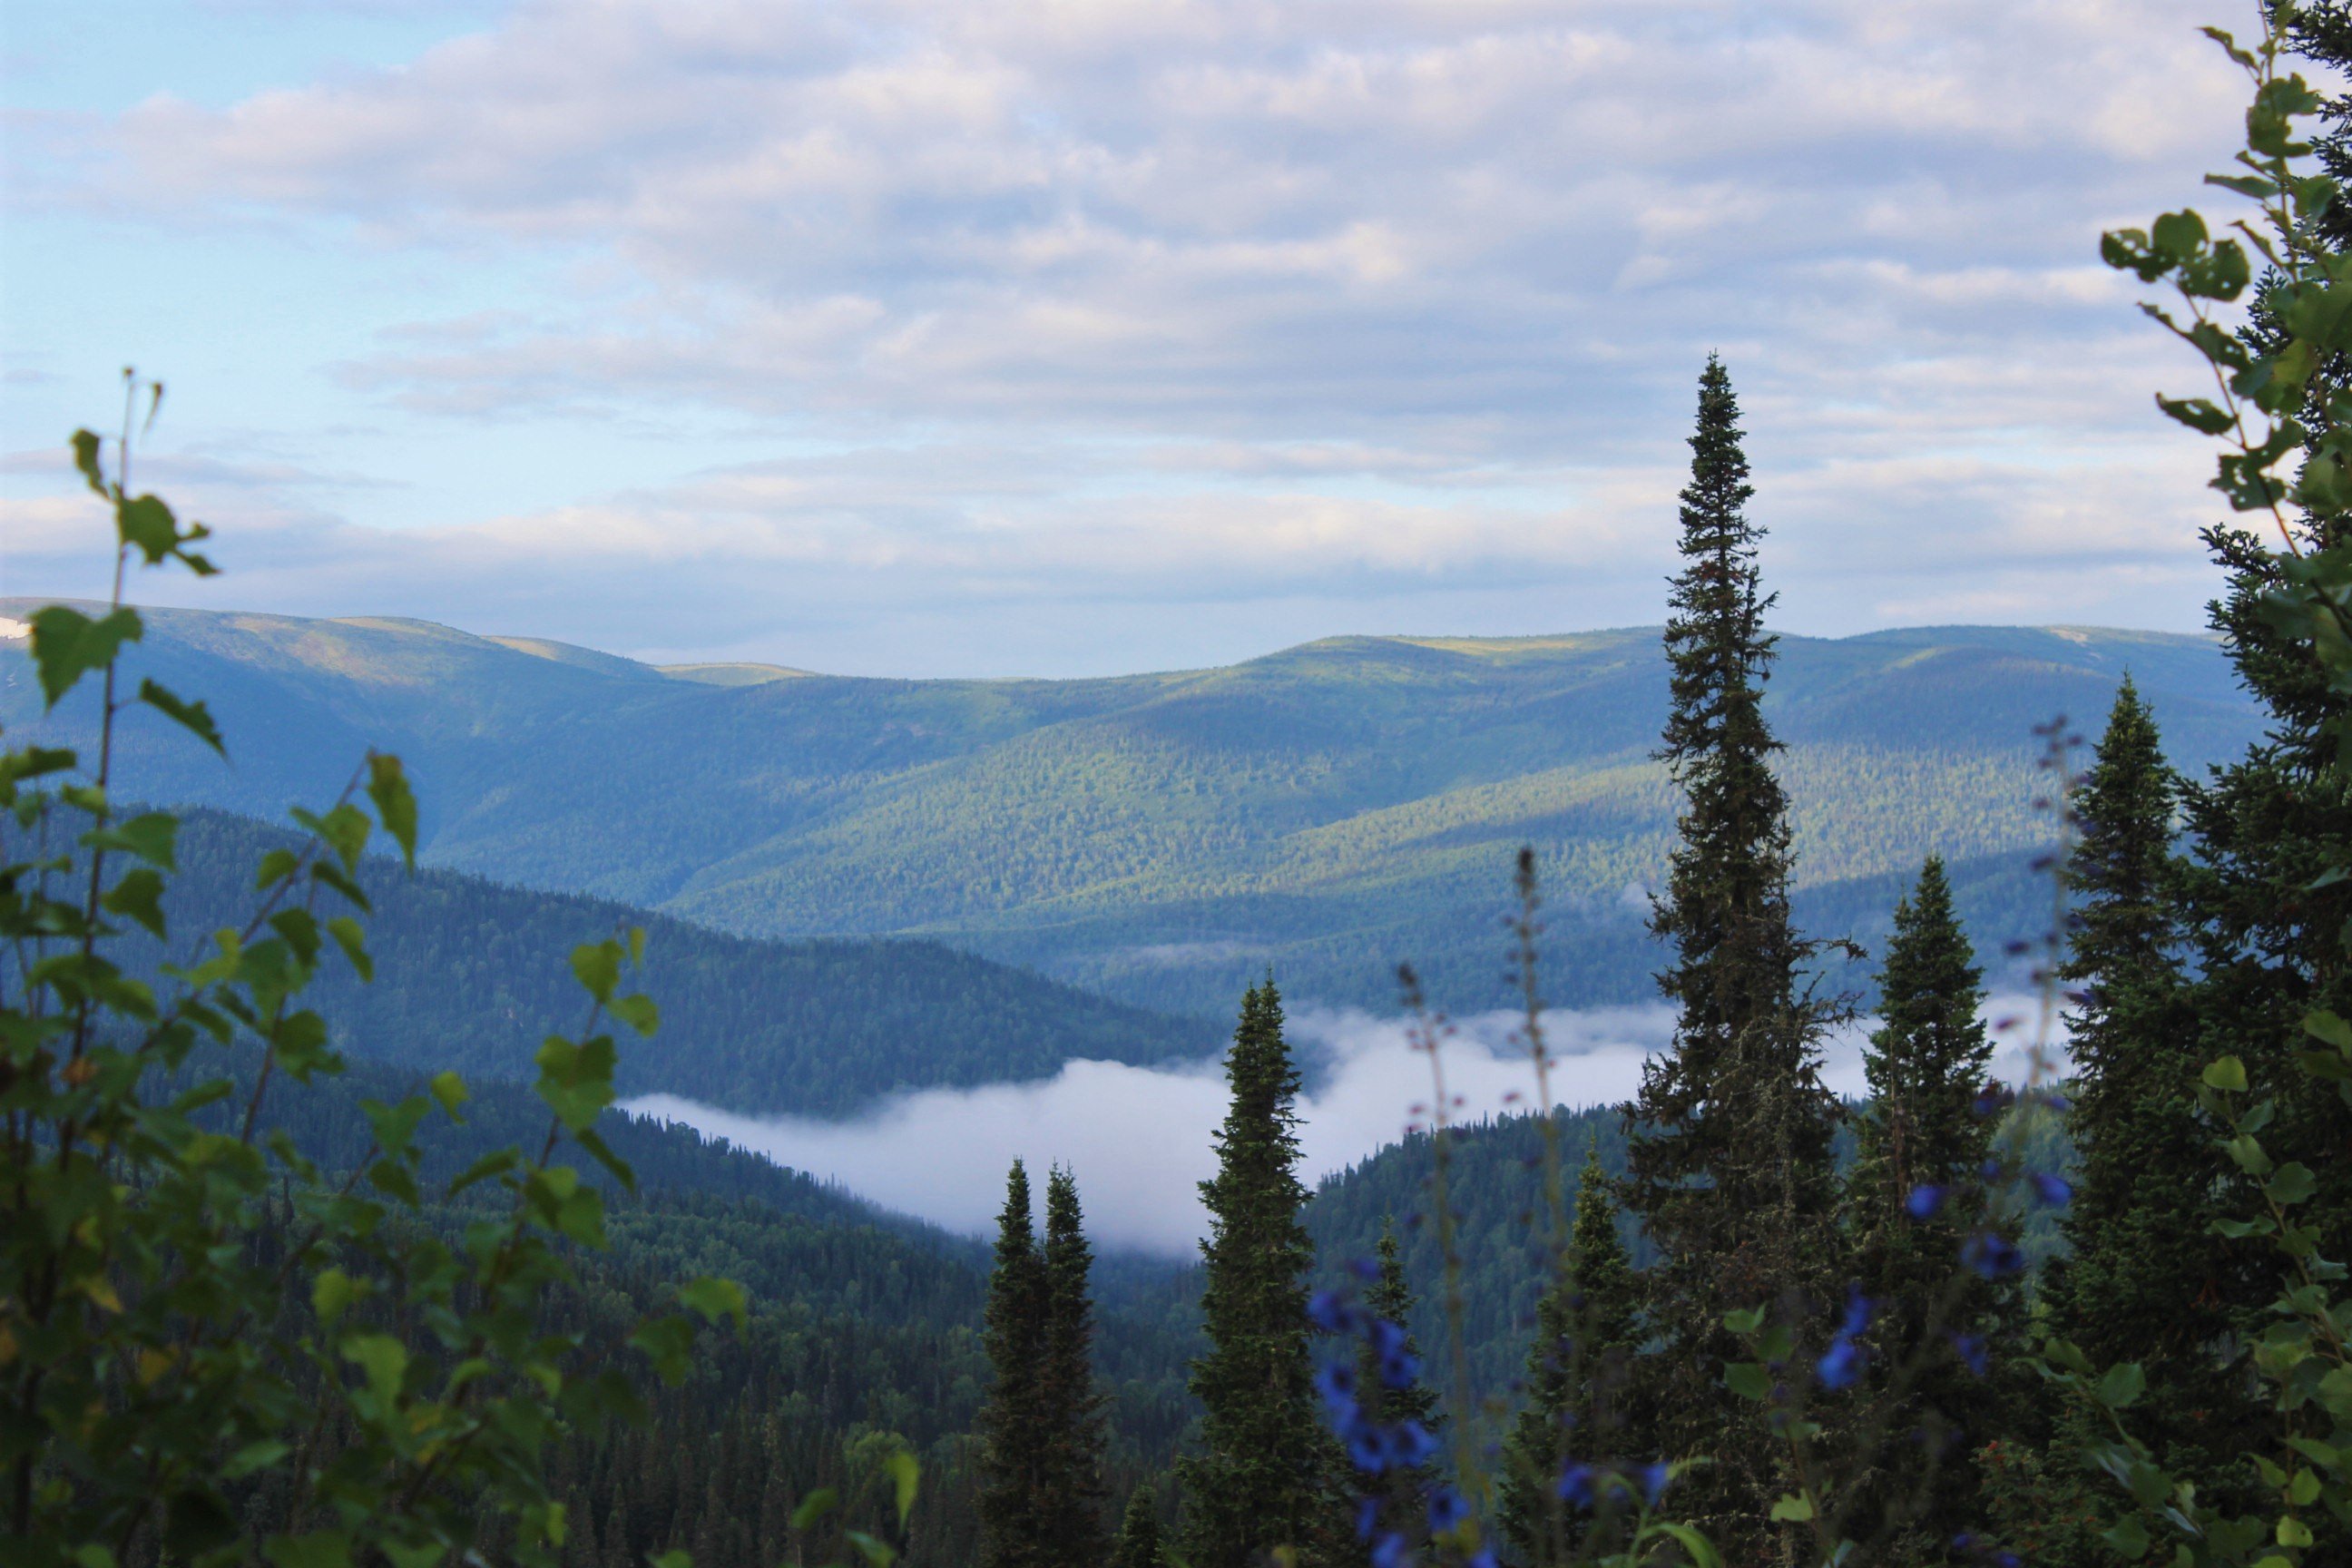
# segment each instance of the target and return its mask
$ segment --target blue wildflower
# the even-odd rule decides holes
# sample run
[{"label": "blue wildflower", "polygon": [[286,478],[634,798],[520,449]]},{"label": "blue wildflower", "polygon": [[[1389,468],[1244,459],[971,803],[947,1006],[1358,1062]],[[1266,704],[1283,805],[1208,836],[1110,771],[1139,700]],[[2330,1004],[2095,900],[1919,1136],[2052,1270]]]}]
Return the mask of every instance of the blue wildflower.
[{"label": "blue wildflower", "polygon": [[1389,1447],[1384,1435],[1379,1428],[1368,1423],[1360,1423],[1346,1436],[1350,1462],[1361,1472],[1377,1475],[1387,1468],[1389,1461]]},{"label": "blue wildflower", "polygon": [[1580,1462],[1570,1462],[1562,1472],[1556,1488],[1558,1495],[1571,1505],[1580,1508],[1590,1507],[1593,1500],[1595,1477],[1592,1467]]},{"label": "blue wildflower", "polygon": [[1407,1335],[1402,1326],[1384,1319],[1374,1319],[1370,1323],[1368,1338],[1377,1356],[1386,1358],[1402,1353],[1405,1349]]},{"label": "blue wildflower", "polygon": [[1956,1352],[1974,1376],[1980,1378],[1989,1375],[1989,1353],[1986,1341],[1979,1335],[1956,1332],[1950,1336]]},{"label": "blue wildflower", "polygon": [[1962,1250],[1962,1260],[1983,1278],[1992,1280],[2011,1277],[2022,1271],[2025,1266],[2024,1257],[2014,1242],[1996,1233],[1979,1232],[1969,1238]]},{"label": "blue wildflower", "polygon": [[1412,1560],[1411,1549],[1401,1533],[1391,1532],[1382,1536],[1373,1546],[1370,1554],[1370,1568],[1405,1568]]},{"label": "blue wildflower", "polygon": [[1939,1211],[1946,1198],[1948,1189],[1939,1185],[1922,1184],[1913,1187],[1906,1199],[1906,1206],[1909,1214],[1916,1219],[1924,1220],[1931,1217]]},{"label": "blue wildflower", "polygon": [[2071,1200],[2072,1191],[2071,1184],[2057,1175],[2047,1173],[2036,1173],[2030,1178],[2036,1194],[2044,1205],[2054,1208],[2066,1206]]},{"label": "blue wildflower", "polygon": [[1323,1331],[1336,1334],[1352,1331],[1356,1312],[1340,1293],[1328,1290],[1320,1290],[1311,1296],[1307,1310],[1310,1321]]},{"label": "blue wildflower", "polygon": [[1858,1381],[1867,1356],[1853,1340],[1841,1336],[1833,1341],[1816,1363],[1816,1374],[1823,1386],[1834,1390],[1845,1389]]},{"label": "blue wildflower", "polygon": [[1314,1380],[1314,1387],[1326,1405],[1336,1409],[1343,1405],[1352,1408],[1358,1393],[1358,1382],[1354,1370],[1343,1363],[1335,1363],[1320,1369]]},{"label": "blue wildflower", "polygon": [[1450,1486],[1440,1485],[1431,1494],[1428,1505],[1428,1516],[1432,1532],[1440,1535],[1448,1534],[1458,1529],[1468,1517],[1468,1505],[1458,1491]]},{"label": "blue wildflower", "polygon": [[1392,1433],[1394,1460],[1401,1468],[1412,1468],[1427,1463],[1438,1452],[1438,1444],[1433,1436],[1417,1421],[1408,1420],[1399,1425]]},{"label": "blue wildflower", "polygon": [[1662,1497],[1671,1479],[1670,1467],[1663,1461],[1645,1467],[1640,1473],[1641,1490],[1646,1506],[1655,1508]]},{"label": "blue wildflower", "polygon": [[1381,1264],[1373,1258],[1360,1257],[1348,1260],[1347,1268],[1357,1277],[1368,1282],[1377,1281],[1381,1274]]},{"label": "blue wildflower", "polygon": [[1864,1294],[1859,1286],[1849,1286],[1849,1296],[1846,1314],[1839,1331],[1841,1337],[1857,1336],[1866,1331],[1874,1316],[1877,1303]]},{"label": "blue wildflower", "polygon": [[1401,1349],[1396,1354],[1382,1357],[1379,1365],[1379,1375],[1383,1385],[1391,1390],[1402,1391],[1412,1387],[1421,1373],[1422,1363],[1419,1358]]},{"label": "blue wildflower", "polygon": [[1465,1568],[1497,1568],[1497,1563],[1491,1547],[1483,1546],[1468,1559]]},{"label": "blue wildflower", "polygon": [[1358,1500],[1356,1521],[1356,1534],[1359,1541],[1370,1541],[1378,1526],[1382,1500],[1378,1495],[1366,1495]]}]

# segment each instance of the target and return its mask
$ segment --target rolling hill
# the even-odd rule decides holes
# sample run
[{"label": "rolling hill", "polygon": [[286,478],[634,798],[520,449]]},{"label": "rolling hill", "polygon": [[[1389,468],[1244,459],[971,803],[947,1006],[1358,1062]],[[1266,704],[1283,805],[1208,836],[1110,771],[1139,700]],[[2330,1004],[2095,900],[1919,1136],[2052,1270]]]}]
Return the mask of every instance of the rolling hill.
[{"label": "rolling hill", "polygon": [[[1672,793],[1650,754],[1665,699],[1654,628],[1516,639],[1352,637],[1318,642],[1224,668],[1082,680],[894,680],[838,678],[758,667],[667,670],[583,649],[392,619],[333,621],[159,609],[132,668],[213,703],[233,748],[227,768],[161,724],[134,724],[118,764],[127,794],[276,817],[289,800],[330,797],[370,743],[403,753],[421,786],[426,857],[437,866],[645,906],[750,936],[922,936],[1157,1008],[1222,1017],[1246,980],[1272,963],[1294,995],[1382,1005],[1398,960],[1413,959],[1448,1006],[1480,1007],[1496,997],[1510,857],[1525,842],[1543,855],[1553,1001],[1592,1004],[1645,996],[1654,956],[1643,913],[1672,836]],[[2061,712],[2095,730],[2126,668],[2152,700],[2176,762],[2193,769],[2241,749],[2258,725],[2214,641],[2198,637],[2074,628],[1938,627],[1784,642],[1769,694],[1798,833],[1800,914],[1818,931],[1872,940],[1923,853],[1944,853],[1983,947],[2031,930],[2039,902],[2025,864],[2046,831],[2033,812],[2035,723]],[[66,737],[89,726],[87,699],[44,721],[27,667],[0,658],[0,722]]]},{"label": "rolling hill", "polygon": [[[785,941],[731,936],[587,896],[509,888],[470,875],[427,868],[411,878],[394,861],[370,861],[360,875],[374,908],[367,924],[376,978],[362,985],[341,962],[328,962],[308,997],[357,1058],[416,1072],[452,1067],[479,1081],[532,1079],[534,1053],[551,1029],[579,1027],[584,1003],[566,961],[572,946],[642,924],[648,935],[641,984],[662,1006],[662,1028],[649,1041],[624,1035],[616,1083],[625,1097],[663,1090],[753,1113],[844,1114],[891,1091],[1046,1078],[1073,1058],[1145,1063],[1202,1057],[1219,1045],[1219,1031],[1203,1022],[1161,1016],[930,942],[872,938]],[[242,924],[252,906],[253,870],[264,852],[291,837],[247,819],[205,809],[189,814],[177,846],[180,872],[166,905],[178,955],[219,924]]]}]

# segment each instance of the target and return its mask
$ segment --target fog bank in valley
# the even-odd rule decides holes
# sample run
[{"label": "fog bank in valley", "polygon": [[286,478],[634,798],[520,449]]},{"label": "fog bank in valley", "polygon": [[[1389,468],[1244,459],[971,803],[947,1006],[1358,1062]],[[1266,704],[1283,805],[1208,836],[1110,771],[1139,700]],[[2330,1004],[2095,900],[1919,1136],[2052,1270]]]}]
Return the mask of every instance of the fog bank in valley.
[{"label": "fog bank in valley", "polygon": [[[1002,1203],[1005,1169],[1018,1156],[1036,1171],[1057,1163],[1074,1169],[1097,1244],[1170,1254],[1188,1253],[1206,1225],[1196,1185],[1213,1172],[1213,1134],[1226,1109],[1220,1059],[1149,1068],[1079,1059],[1045,1080],[896,1094],[851,1121],[748,1116],[665,1093],[640,1098],[625,1109],[693,1128],[845,1186],[876,1202],[970,1235],[988,1231]],[[1287,1024],[1308,1082],[1298,1106],[1304,1163],[1309,1180],[1344,1168],[1427,1121],[1433,1095],[1430,1058],[1410,1047],[1406,1021],[1352,1011],[1300,1010]],[[1575,1108],[1623,1101],[1637,1090],[1643,1061],[1670,1041],[1674,1016],[1663,1005],[1550,1012],[1545,1018],[1553,1101]],[[1439,1054],[1456,1122],[1533,1107],[1537,1087],[1515,1014],[1499,1013],[1454,1021]],[[2003,1028],[1999,1076],[2018,1082],[2028,1070],[2021,1045],[2032,1036],[2032,1004],[2003,997],[1987,1011]],[[1825,1077],[1837,1093],[1860,1094],[1864,1023],[1834,1039],[1825,1056]]]}]

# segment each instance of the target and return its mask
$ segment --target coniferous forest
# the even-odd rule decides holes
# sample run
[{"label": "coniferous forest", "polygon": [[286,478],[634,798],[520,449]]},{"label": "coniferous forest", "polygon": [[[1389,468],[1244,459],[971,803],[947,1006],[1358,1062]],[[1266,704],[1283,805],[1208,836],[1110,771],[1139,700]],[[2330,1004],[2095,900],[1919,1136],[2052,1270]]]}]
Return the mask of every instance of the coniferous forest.
[{"label": "coniferous forest", "polygon": [[[2244,144],[2215,185],[2230,219],[2177,211],[2101,241],[2211,386],[2158,406],[2215,448],[2211,627],[2260,734],[2203,771],[2180,765],[2161,704],[2124,671],[2090,711],[2041,718],[2025,798],[1945,815],[1954,842],[1809,900],[1805,847],[1842,803],[1783,733],[1773,559],[1733,355],[1698,367],[1659,657],[1665,675],[1642,766],[1669,820],[1639,936],[1617,932],[1605,958],[1637,953],[1673,1027],[1622,1104],[1573,1105],[1551,984],[1588,994],[1593,971],[1547,924],[1547,849],[1498,859],[1486,925],[1446,951],[1492,950],[1534,1098],[1517,1114],[1468,1115],[1445,1074],[1460,1039],[1411,952],[1393,954],[1405,1043],[1430,1075],[1405,1136],[1327,1174],[1307,1155],[1314,1072],[1283,969],[1263,952],[1215,1026],[1002,962],[874,920],[829,939],[723,931],[618,902],[426,866],[432,777],[375,749],[274,826],[178,798],[130,725],[169,726],[183,750],[236,756],[235,704],[132,663],[145,573],[214,575],[212,532],[131,481],[163,388],[126,372],[122,434],[75,433],[70,462],[116,525],[115,597],[29,610],[19,684],[82,728],[12,730],[0,765],[0,1561],[30,1568],[1489,1568],[2183,1564],[2306,1568],[2352,1560],[2352,108],[2305,79],[2352,68],[2352,11],[2276,2],[2251,35],[2211,37],[2245,87]],[[1220,1078],[1197,1256],[1177,1263],[1102,1244],[1082,1167],[1013,1159],[989,1235],[959,1235],[618,1102],[659,1089],[753,1111],[854,1118],[898,1093],[1046,1080],[1073,1062],[1180,1066],[1212,1050]],[[1132,852],[1139,881],[1193,874],[1142,861],[1223,831],[1203,817]],[[789,884],[738,863],[698,896],[737,904]],[[1824,922],[1871,888],[1868,939]],[[1988,850],[1992,820],[2030,824],[2033,844]],[[1862,1089],[1841,1094],[1828,1062],[1851,1042]],[[832,866],[887,866],[887,833]]]}]

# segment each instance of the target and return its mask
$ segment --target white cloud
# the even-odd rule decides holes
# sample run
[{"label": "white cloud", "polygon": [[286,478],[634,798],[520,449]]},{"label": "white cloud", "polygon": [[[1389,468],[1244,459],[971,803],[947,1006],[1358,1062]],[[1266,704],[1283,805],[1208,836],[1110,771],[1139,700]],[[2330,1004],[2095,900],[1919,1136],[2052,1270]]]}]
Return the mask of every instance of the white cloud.
[{"label": "white cloud", "polygon": [[[387,316],[318,369],[339,395],[419,432],[540,426],[528,456],[409,439],[373,471],[416,479],[408,499],[366,498],[300,477],[361,468],[316,429],[275,479],[257,462],[225,520],[319,523],[299,541],[282,530],[208,599],[287,610],[395,611],[612,646],[906,671],[916,649],[1019,648],[1026,669],[1137,668],[1213,618],[1259,627],[1252,646],[1207,641],[1159,661],[1193,663],[1391,618],[1424,630],[1523,630],[1655,617],[1697,362],[1719,347],[1741,386],[1784,605],[1802,630],[1862,630],[1903,604],[2063,605],[2068,617],[2188,626],[2210,589],[2192,531],[2211,515],[2197,447],[2155,416],[2147,394],[2190,373],[2095,258],[2095,230],[2189,199],[2236,133],[2234,73],[2193,30],[2210,9],[2188,0],[1307,0],[1274,7],[1241,0],[540,0],[391,68],[352,68],[217,104],[163,90],[120,115],[44,120],[25,206],[467,275],[530,258],[529,280],[448,312]],[[1109,652],[1087,605],[1153,600],[1129,652]],[[40,530],[12,545],[11,580],[68,585]],[[637,480],[561,458],[564,443],[630,449]],[[663,427],[730,432],[666,459]],[[467,466],[500,477],[495,502],[467,493]]]},{"label": "white cloud", "polygon": [[[1171,1254],[1188,1253],[1206,1224],[1196,1184],[1214,1173],[1211,1135],[1227,1109],[1221,1063],[1213,1060],[1167,1068],[1076,1060],[1044,1081],[896,1095],[852,1121],[745,1116],[664,1093],[630,1101],[625,1110],[693,1127],[956,1231],[982,1235],[993,1223],[1010,1161],[1020,1157],[1035,1172],[1058,1163],[1074,1170],[1097,1243]],[[1292,1015],[1287,1030],[1313,1080],[1298,1105],[1302,1170],[1311,1180],[1343,1169],[1428,1120],[1434,1099],[1429,1057],[1410,1047],[1405,1024],[1357,1012],[1309,1011]],[[1674,1016],[1662,1005],[1554,1012],[1545,1016],[1554,1101],[1576,1107],[1622,1102],[1637,1091],[1643,1060],[1670,1041]],[[1440,1055],[1454,1121],[1532,1107],[1537,1085],[1512,1014],[1462,1019],[1443,1040]],[[2037,1027],[2032,1001],[2004,996],[1988,1009],[2004,1048],[1995,1072],[2018,1083],[2031,1071],[2021,1047]],[[1862,1092],[1859,1028],[1833,1042],[1824,1060],[1826,1081],[1843,1095]]]}]

